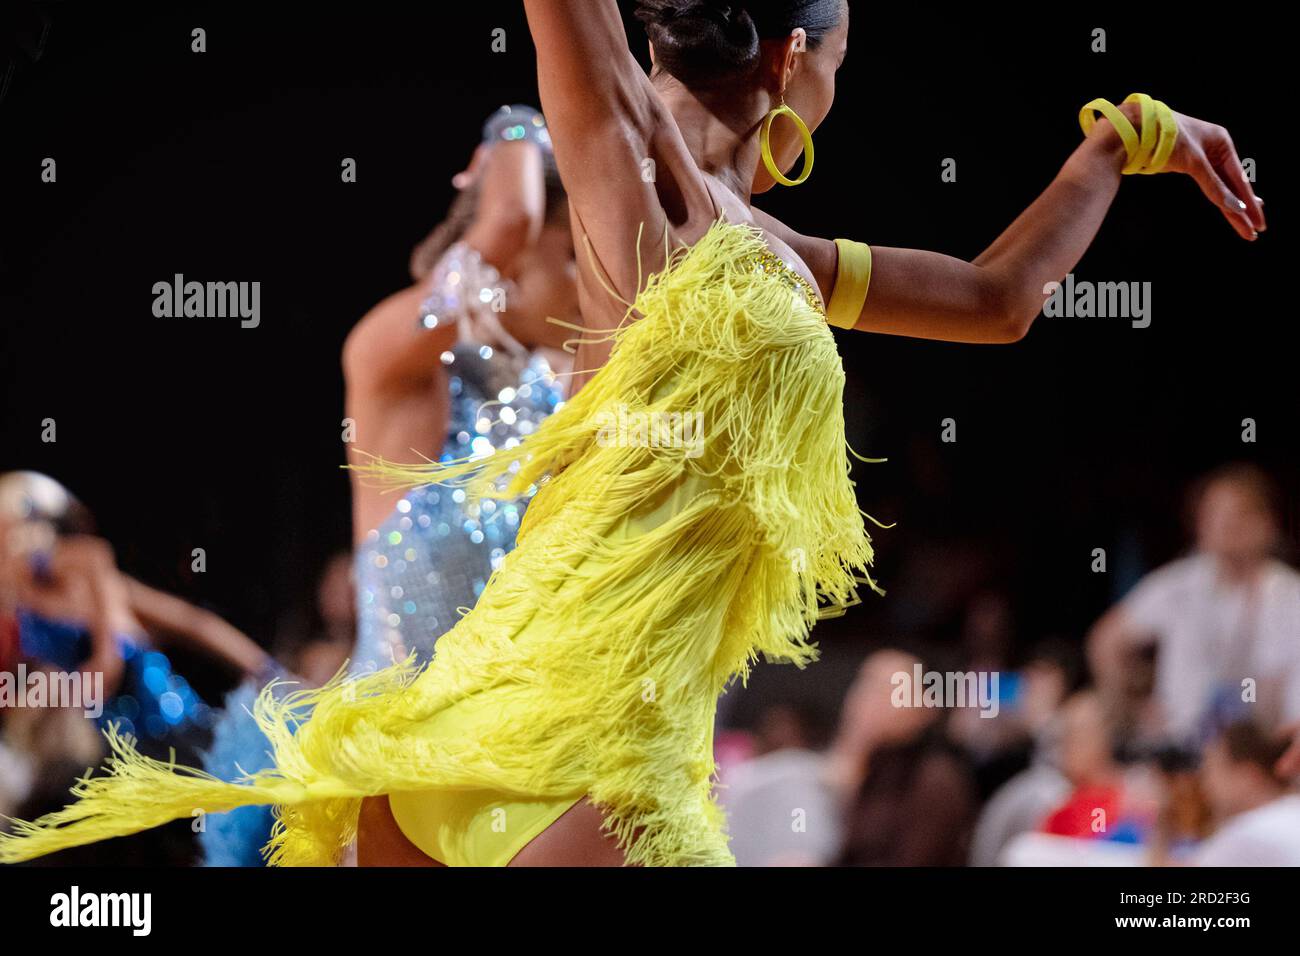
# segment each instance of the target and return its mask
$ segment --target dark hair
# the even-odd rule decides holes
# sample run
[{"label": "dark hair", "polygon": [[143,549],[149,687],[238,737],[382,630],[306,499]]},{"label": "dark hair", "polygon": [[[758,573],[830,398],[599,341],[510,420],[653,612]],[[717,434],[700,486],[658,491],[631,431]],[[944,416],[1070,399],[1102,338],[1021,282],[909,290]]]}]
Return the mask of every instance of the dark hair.
[{"label": "dark hair", "polygon": [[1085,685],[1086,669],[1083,654],[1078,645],[1058,636],[1053,636],[1044,639],[1035,644],[1028,654],[1026,660],[1028,664],[1041,664],[1055,668],[1061,673],[1065,683],[1065,694],[1069,696],[1080,690]]},{"label": "dark hair", "polygon": [[1249,763],[1259,768],[1276,780],[1275,765],[1289,747],[1289,740],[1280,735],[1269,732],[1253,721],[1240,719],[1224,728],[1220,738],[1230,759],[1235,763]]},{"label": "dark hair", "polygon": [[827,33],[838,26],[843,16],[844,0],[752,0],[738,4],[714,0],[640,0],[634,15],[643,22],[655,52],[656,69],[662,69],[689,86],[706,86],[746,76],[759,65],[760,40],[783,38],[799,27],[805,30],[809,49],[816,48]]}]

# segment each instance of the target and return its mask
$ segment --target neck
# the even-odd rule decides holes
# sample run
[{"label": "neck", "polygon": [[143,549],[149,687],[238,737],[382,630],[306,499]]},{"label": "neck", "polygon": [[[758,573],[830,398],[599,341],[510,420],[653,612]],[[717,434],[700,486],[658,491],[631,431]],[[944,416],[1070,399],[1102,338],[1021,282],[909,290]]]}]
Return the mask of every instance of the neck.
[{"label": "neck", "polygon": [[1234,584],[1248,584],[1256,578],[1266,562],[1266,556],[1254,555],[1227,555],[1221,554],[1216,556],[1217,563],[1220,575],[1223,579]]},{"label": "neck", "polygon": [[654,76],[653,82],[661,100],[674,118],[687,149],[701,171],[717,180],[747,204],[750,200],[753,181],[760,157],[758,133],[762,120],[774,105],[772,95],[762,88],[717,90],[698,95],[670,75],[661,71]]}]

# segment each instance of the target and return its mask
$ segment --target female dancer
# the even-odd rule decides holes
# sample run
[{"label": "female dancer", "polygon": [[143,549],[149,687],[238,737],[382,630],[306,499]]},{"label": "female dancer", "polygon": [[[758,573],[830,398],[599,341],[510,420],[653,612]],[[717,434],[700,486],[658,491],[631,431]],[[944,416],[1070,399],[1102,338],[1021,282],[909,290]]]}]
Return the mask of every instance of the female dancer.
[{"label": "female dancer", "polygon": [[[590,329],[618,328],[585,344],[580,368],[608,359],[585,387],[521,446],[464,464],[372,470],[412,485],[473,474],[473,491],[491,495],[500,476],[512,475],[508,493],[542,480],[516,547],[425,669],[404,664],[300,698],[312,717],[290,734],[302,711],[262,698],[259,712],[276,745],[276,768],[234,787],[143,760],[119,739],[111,776],[82,782],[80,802],[0,841],[0,858],[16,859],[162,822],[193,807],[275,802],[281,809],[274,861],[303,864],[335,861],[361,818],[360,853],[376,863],[730,863],[720,812],[710,796],[712,718],[717,694],[759,654],[803,663],[815,656],[806,634],[819,615],[851,605],[872,555],[845,462],[841,397],[843,374],[827,324],[953,341],[1000,342],[1022,337],[1041,305],[1044,285],[1065,275],[1089,244],[1126,170],[1189,172],[1245,238],[1265,225],[1224,130],[1139,99],[1096,123],[1049,188],[976,261],[802,236],[749,205],[751,194],[788,179],[800,142],[773,119],[794,112],[816,126],[831,107],[835,72],[847,49],[848,15],[844,0],[737,3],[662,0],[640,3],[657,66],[648,79],[632,59],[613,0],[526,0],[542,93],[574,219],[583,314]],[[703,441],[688,441],[680,425],[686,415],[704,423]]]},{"label": "female dancer", "polygon": [[[460,191],[447,216],[411,254],[413,285],[381,301],[352,329],[343,351],[347,414],[360,447],[387,459],[418,455],[448,461],[520,443],[563,401],[560,380],[573,360],[561,347],[569,334],[549,317],[571,325],[578,319],[572,245],[565,201],[543,116],[525,105],[504,106],[488,118],[468,169],[453,179]],[[430,660],[435,642],[478,598],[493,570],[511,548],[527,500],[473,502],[447,488],[417,487],[398,500],[352,472],[357,637],[350,659],[353,674],[372,673],[414,654],[421,663]],[[269,744],[250,714],[264,681],[242,685],[227,700],[203,769],[225,780],[270,767]],[[271,832],[270,814],[259,807],[212,815],[201,838],[209,865],[258,865]],[[273,675],[297,683],[290,673]]]}]

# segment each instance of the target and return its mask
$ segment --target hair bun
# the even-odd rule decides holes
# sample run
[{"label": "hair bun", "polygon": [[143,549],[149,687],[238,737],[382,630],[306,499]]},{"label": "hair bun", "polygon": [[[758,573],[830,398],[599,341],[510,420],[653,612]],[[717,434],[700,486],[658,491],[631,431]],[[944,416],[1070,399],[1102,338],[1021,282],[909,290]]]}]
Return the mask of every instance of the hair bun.
[{"label": "hair bun", "polygon": [[675,77],[688,85],[733,78],[750,72],[759,62],[760,50],[758,29],[744,5],[706,0],[642,0],[637,6],[636,15],[644,24],[655,51],[656,63]]}]

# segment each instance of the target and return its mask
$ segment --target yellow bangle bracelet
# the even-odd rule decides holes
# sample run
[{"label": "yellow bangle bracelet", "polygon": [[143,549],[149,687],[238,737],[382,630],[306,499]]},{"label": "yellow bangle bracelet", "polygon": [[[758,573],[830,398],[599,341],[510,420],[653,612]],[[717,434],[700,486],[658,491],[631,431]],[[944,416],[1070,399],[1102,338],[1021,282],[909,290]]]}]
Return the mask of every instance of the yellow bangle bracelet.
[{"label": "yellow bangle bracelet", "polygon": [[1160,132],[1159,140],[1156,150],[1149,167],[1141,172],[1150,174],[1161,172],[1172,154],[1178,135],[1178,127],[1172,111],[1167,105],[1160,101],[1154,101],[1155,110]]},{"label": "yellow bangle bracelet", "polygon": [[1142,129],[1140,135],[1125,115],[1111,102],[1102,98],[1094,99],[1081,108],[1079,116],[1080,125],[1085,135],[1091,132],[1096,122],[1095,112],[1099,112],[1109,120],[1116,130],[1126,150],[1127,160],[1122,172],[1126,174],[1154,174],[1162,171],[1173,151],[1178,132],[1177,124],[1172,111],[1166,104],[1143,93],[1132,93],[1122,102],[1137,103],[1140,109]]}]

